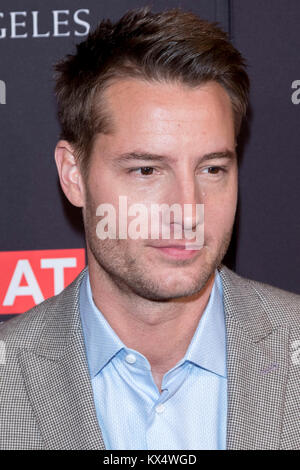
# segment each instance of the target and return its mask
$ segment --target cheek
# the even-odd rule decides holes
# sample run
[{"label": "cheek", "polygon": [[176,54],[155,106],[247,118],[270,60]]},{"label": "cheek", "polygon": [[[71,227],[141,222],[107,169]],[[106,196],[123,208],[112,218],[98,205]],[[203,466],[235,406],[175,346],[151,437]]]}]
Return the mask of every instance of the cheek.
[{"label": "cheek", "polygon": [[227,232],[231,228],[234,221],[236,209],[237,201],[237,191],[235,186],[233,185],[230,190],[223,193],[207,194],[204,198],[204,215],[205,231],[210,232],[213,236],[213,233],[220,233]]},{"label": "cheek", "polygon": [[118,185],[114,183],[114,182],[110,174],[101,169],[96,168],[90,176],[88,183],[89,193],[93,201],[95,206],[97,206],[100,204],[109,203],[115,206],[117,210],[118,200],[119,194],[123,194],[119,190]]}]

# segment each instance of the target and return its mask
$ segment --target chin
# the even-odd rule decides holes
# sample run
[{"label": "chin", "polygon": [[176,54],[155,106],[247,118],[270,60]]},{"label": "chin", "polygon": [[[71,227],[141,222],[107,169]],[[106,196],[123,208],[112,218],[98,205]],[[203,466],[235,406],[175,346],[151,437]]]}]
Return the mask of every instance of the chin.
[{"label": "chin", "polygon": [[178,278],[168,282],[166,282],[166,278],[159,280],[151,284],[152,290],[149,289],[150,283],[146,286],[149,288],[145,288],[145,284],[143,288],[138,291],[139,295],[150,300],[165,301],[169,300],[189,297],[199,293],[203,288],[206,284],[209,277],[205,276],[205,279],[202,278],[197,280],[189,278],[183,280],[181,276]]},{"label": "chin", "polygon": [[198,287],[194,289],[189,288],[185,289],[167,289],[163,291],[156,292],[152,294],[144,296],[144,297],[154,301],[170,301],[178,299],[186,299],[193,296],[197,295],[200,291],[202,289]]}]

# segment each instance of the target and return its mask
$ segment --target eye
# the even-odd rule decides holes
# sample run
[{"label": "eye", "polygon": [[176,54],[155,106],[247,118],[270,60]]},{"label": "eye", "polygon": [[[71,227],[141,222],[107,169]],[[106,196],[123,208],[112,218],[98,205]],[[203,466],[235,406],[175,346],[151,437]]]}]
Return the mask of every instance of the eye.
[{"label": "eye", "polygon": [[208,170],[209,174],[217,175],[218,174],[221,172],[226,172],[226,169],[224,167],[218,166],[212,166],[207,168],[204,170]]},{"label": "eye", "polygon": [[154,168],[152,167],[139,167],[137,168],[133,168],[129,170],[130,173],[134,172],[138,173],[138,170],[142,170],[141,171],[139,174],[143,176],[149,176],[153,174]]}]

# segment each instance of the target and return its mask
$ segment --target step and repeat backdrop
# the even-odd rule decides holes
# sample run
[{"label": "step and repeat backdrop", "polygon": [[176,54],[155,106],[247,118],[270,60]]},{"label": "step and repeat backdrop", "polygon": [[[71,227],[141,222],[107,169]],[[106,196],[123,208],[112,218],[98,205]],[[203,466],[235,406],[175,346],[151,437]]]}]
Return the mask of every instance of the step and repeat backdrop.
[{"label": "step and repeat backdrop", "polygon": [[22,0],[2,0],[0,4],[0,153],[1,161],[0,184],[1,223],[0,240],[0,322],[21,313],[47,298],[58,293],[76,277],[86,264],[85,248],[81,211],[68,203],[60,189],[54,161],[54,149],[59,136],[54,95],[53,66],[61,57],[74,52],[76,43],[84,40],[89,32],[104,18],[118,19],[126,10],[151,4],[153,11],[179,6],[209,20],[218,22],[229,34],[234,44],[246,58],[251,82],[251,105],[239,139],[238,150],[241,160],[239,175],[239,203],[232,242],[224,262],[239,274],[300,294],[299,276],[300,272],[299,242],[300,238],[299,205],[300,199],[300,56],[300,2],[296,0],[242,0],[167,0],[150,2],[129,0]]}]

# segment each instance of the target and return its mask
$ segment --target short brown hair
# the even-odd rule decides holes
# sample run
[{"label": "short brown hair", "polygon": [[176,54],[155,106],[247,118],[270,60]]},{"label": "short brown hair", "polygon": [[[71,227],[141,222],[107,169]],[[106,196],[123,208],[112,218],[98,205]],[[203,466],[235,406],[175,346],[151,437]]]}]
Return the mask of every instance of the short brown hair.
[{"label": "short brown hair", "polygon": [[79,44],[75,55],[67,55],[65,59],[54,66],[57,73],[55,91],[58,104],[58,116],[61,127],[60,138],[65,139],[73,145],[82,170],[86,173],[88,165],[88,157],[92,148],[94,138],[97,133],[109,132],[109,116],[105,116],[104,108],[101,104],[102,92],[116,79],[131,77],[151,81],[177,81],[194,87],[213,80],[222,85],[229,94],[233,108],[236,137],[239,132],[242,120],[247,110],[249,90],[249,79],[245,69],[245,61],[231,43],[226,33],[219,28],[217,24],[203,20],[191,12],[185,12],[180,9],[173,9],[158,13],[152,13],[148,7],[127,12],[119,21],[113,23],[109,20],[102,21],[96,29],[88,35],[87,39]]}]

